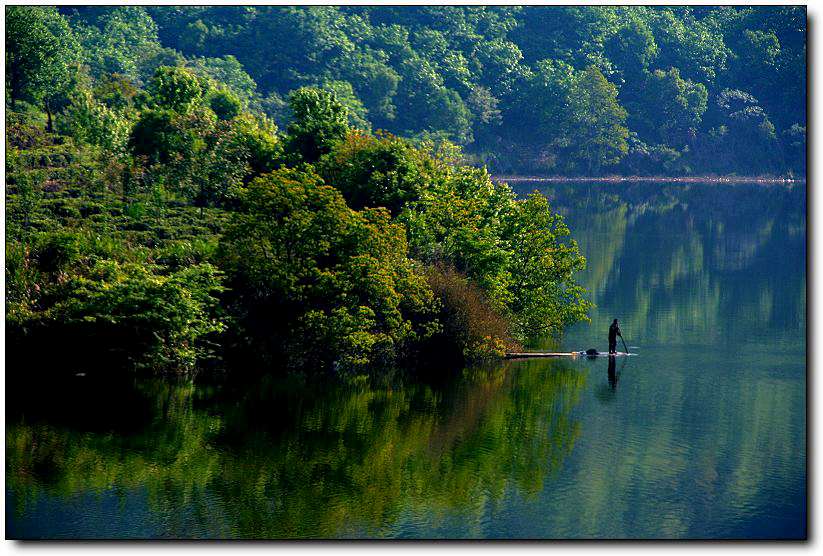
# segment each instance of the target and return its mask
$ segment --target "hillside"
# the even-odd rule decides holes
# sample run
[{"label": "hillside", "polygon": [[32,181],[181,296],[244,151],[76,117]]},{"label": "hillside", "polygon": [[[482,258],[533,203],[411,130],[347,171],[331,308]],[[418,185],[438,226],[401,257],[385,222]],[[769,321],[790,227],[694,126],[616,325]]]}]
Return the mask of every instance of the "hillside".
[{"label": "hillside", "polygon": [[761,175],[803,175],[805,171],[805,11],[803,7],[331,7],[224,7],[61,8],[83,49],[83,60],[96,80],[114,72],[140,84],[160,65],[187,65],[222,82],[253,108],[265,112],[284,128],[289,116],[285,101],[289,92],[301,86],[320,86],[334,91],[350,110],[352,124],[410,137],[445,138],[465,146],[471,162],[486,163],[493,173],[671,175],[718,174]]}]

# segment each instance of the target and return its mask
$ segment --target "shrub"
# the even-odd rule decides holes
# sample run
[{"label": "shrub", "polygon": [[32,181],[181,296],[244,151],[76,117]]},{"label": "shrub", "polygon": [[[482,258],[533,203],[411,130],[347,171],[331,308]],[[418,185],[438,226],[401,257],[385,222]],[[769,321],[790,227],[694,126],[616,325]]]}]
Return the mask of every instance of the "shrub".
[{"label": "shrub", "polygon": [[30,113],[12,112],[9,110],[6,117],[6,137],[7,145],[20,149],[29,149],[43,146],[49,143],[49,137],[46,133],[43,125],[36,121],[36,116]]},{"label": "shrub", "polygon": [[469,361],[474,361],[503,356],[508,351],[514,351],[521,346],[513,339],[509,329],[509,322],[500,308],[495,308],[492,302],[484,292],[464,275],[447,266],[432,266],[427,268],[426,276],[429,285],[440,303],[438,317],[443,329],[435,343],[441,354],[450,353]]},{"label": "shrub", "polygon": [[18,342],[16,356],[38,345],[48,345],[54,354],[58,353],[67,368],[102,362],[119,365],[129,362],[139,367],[190,369],[198,358],[206,354],[204,341],[207,336],[222,331],[223,325],[216,315],[217,295],[221,290],[219,273],[211,265],[201,264],[167,275],[157,274],[157,268],[149,265],[100,260],[87,270],[74,273],[44,298],[52,302],[44,310],[18,311],[6,316],[11,336]]},{"label": "shrub", "polygon": [[12,204],[12,199],[10,199],[8,215],[13,217],[14,223],[25,229],[29,228],[33,217],[40,207],[43,201],[43,189],[47,176],[45,171],[39,170],[25,172],[21,172],[14,176],[16,193]]},{"label": "shrub", "polygon": [[70,232],[62,231],[57,233],[46,234],[42,237],[36,249],[35,256],[37,260],[37,266],[41,271],[49,273],[55,273],[64,271],[71,265],[77,262],[80,256],[80,241],[77,235]]},{"label": "shrub", "polygon": [[39,283],[40,273],[36,263],[32,259],[30,246],[26,244],[17,242],[10,242],[5,245],[5,282],[6,322],[13,321],[24,318],[31,311],[32,303],[40,289]]}]

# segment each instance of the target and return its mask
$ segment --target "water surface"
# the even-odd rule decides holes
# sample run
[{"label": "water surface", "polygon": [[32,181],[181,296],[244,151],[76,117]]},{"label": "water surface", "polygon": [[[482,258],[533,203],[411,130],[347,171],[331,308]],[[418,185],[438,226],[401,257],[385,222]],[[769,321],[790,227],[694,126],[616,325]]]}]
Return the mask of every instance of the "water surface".
[{"label": "water surface", "polygon": [[560,349],[604,348],[610,319],[618,317],[634,358],[514,361],[474,370],[432,370],[433,379],[415,382],[394,380],[384,385],[315,385],[299,379],[273,380],[242,386],[202,381],[72,379],[30,383],[7,399],[6,524],[9,538],[290,538],[294,537],[527,538],[803,538],[806,534],[805,185],[595,184],[517,183],[520,194],[539,187],[565,216],[589,263],[581,278],[596,304],[591,322],[573,326],[561,341]]}]

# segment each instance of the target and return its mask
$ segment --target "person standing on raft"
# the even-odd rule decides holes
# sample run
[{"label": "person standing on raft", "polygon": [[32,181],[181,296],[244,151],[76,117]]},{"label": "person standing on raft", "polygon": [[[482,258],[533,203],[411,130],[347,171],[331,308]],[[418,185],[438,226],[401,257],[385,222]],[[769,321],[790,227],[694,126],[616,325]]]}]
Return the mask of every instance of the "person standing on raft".
[{"label": "person standing on raft", "polygon": [[617,344],[616,342],[619,335],[622,340],[622,335],[618,323],[618,319],[614,319],[614,320],[609,329],[608,337],[609,345],[609,354],[616,354],[617,350],[616,348]]}]

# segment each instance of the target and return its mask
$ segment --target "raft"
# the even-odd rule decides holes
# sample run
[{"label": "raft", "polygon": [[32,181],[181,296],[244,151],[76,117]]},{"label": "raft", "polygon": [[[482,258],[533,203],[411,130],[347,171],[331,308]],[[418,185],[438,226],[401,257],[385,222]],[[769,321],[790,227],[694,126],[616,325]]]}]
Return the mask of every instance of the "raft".
[{"label": "raft", "polygon": [[[505,359],[539,358],[564,357],[606,357],[610,355],[606,352],[602,352],[595,355],[590,355],[583,351],[576,351],[574,352],[510,352],[505,354]],[[624,356],[637,355],[624,352],[617,352],[614,356]]]}]

